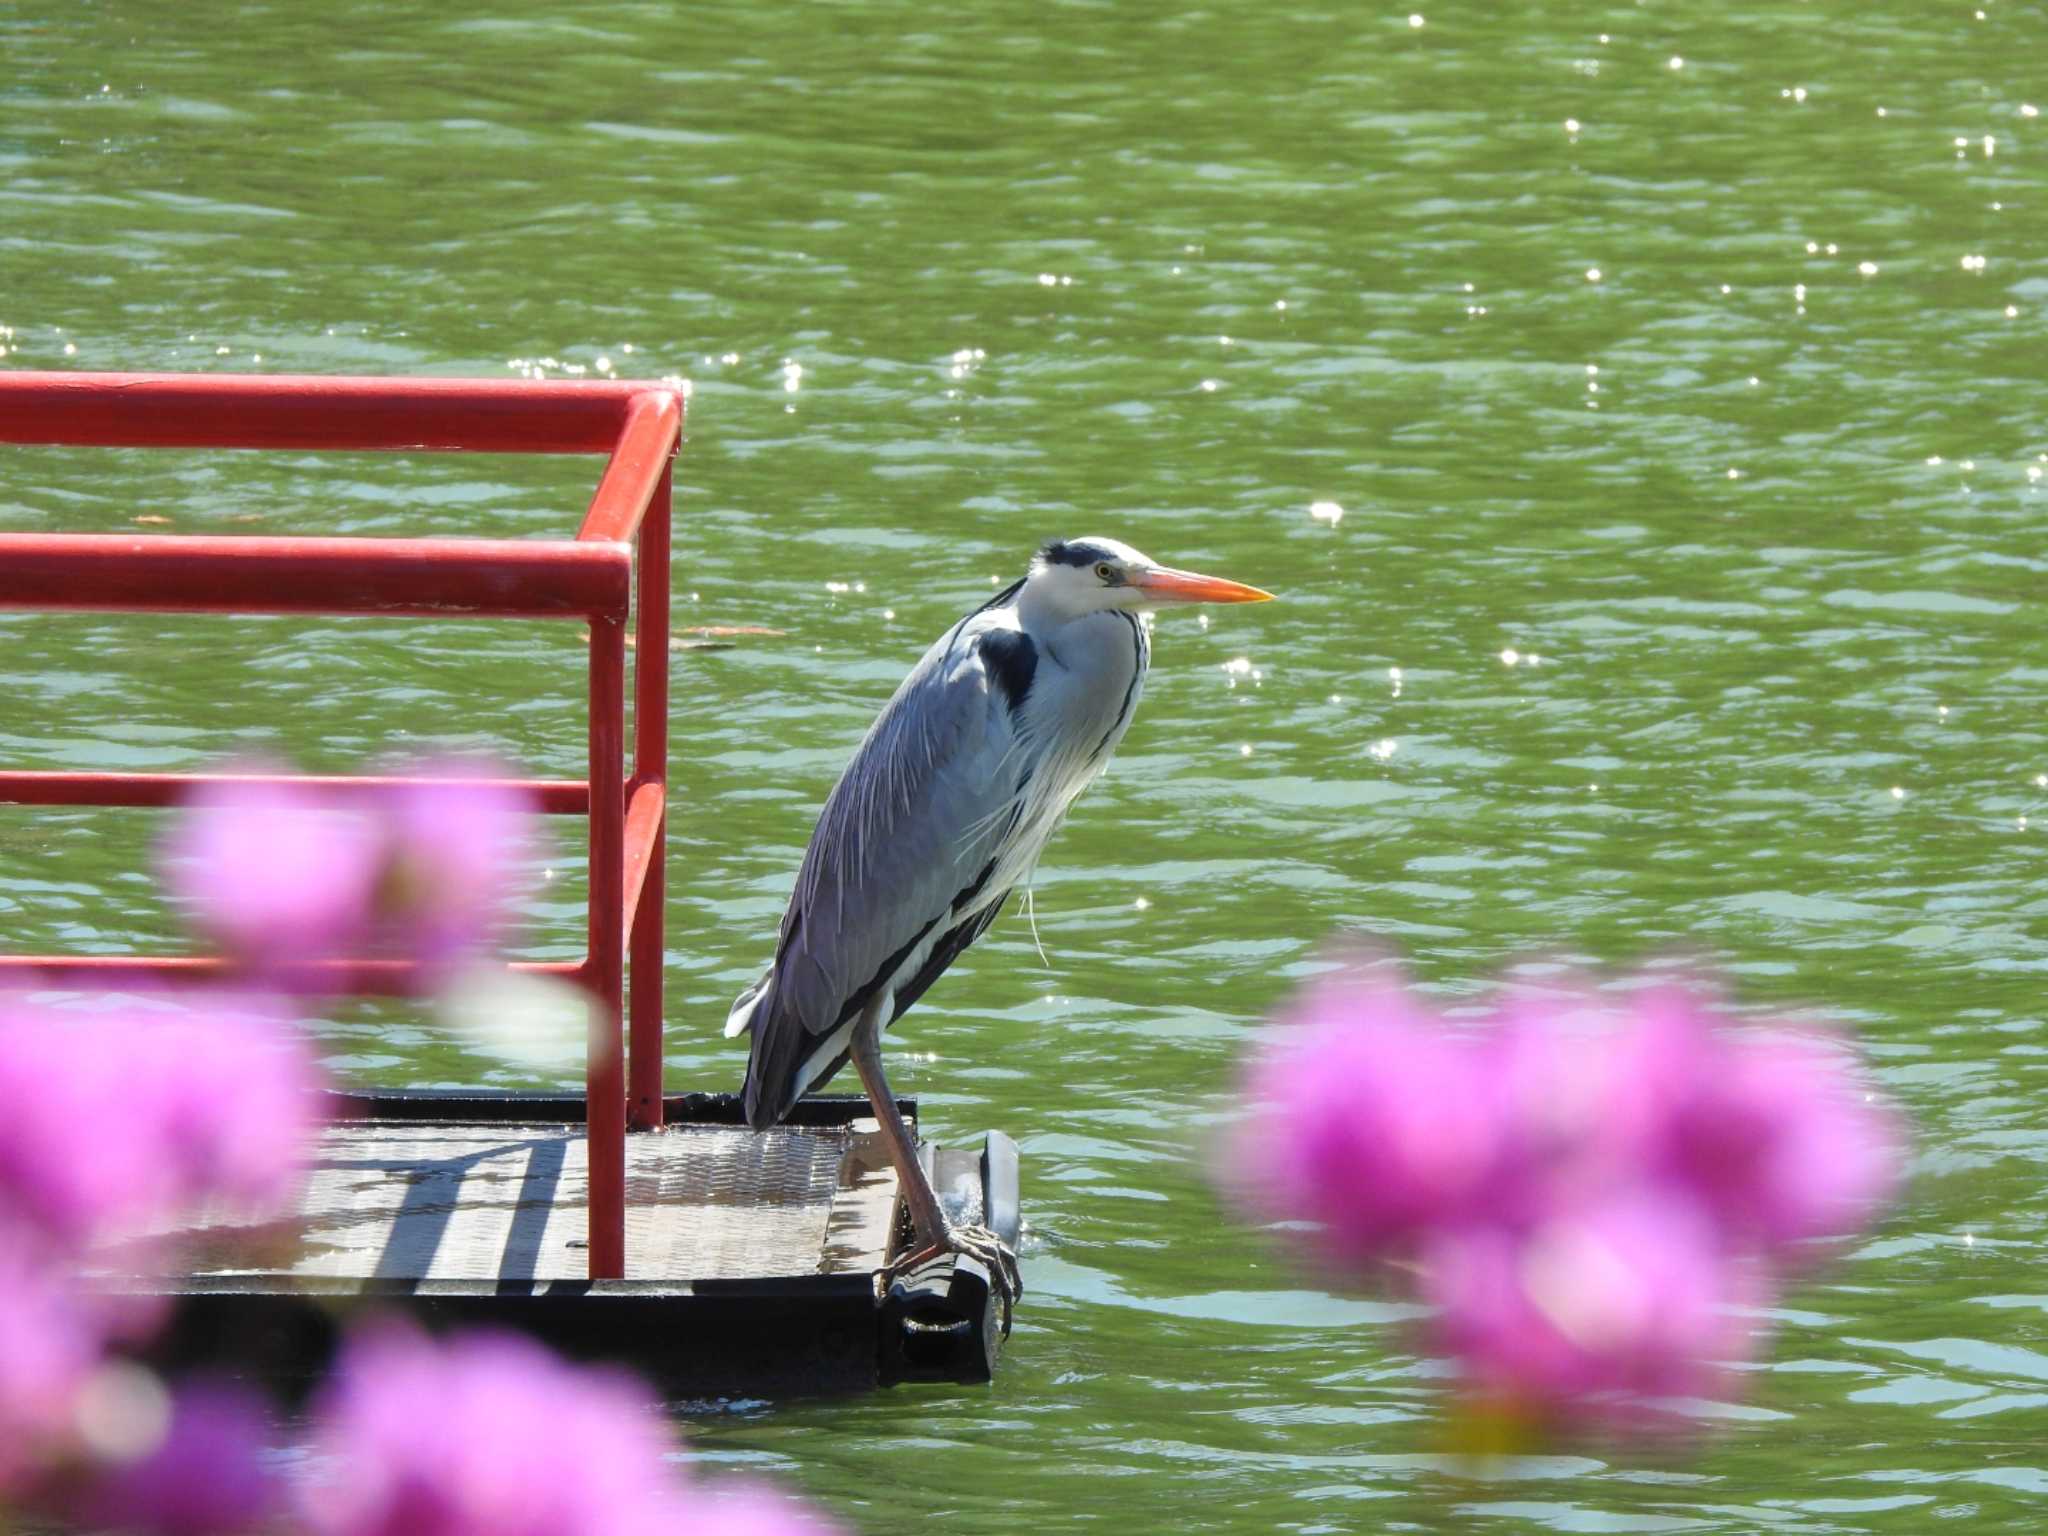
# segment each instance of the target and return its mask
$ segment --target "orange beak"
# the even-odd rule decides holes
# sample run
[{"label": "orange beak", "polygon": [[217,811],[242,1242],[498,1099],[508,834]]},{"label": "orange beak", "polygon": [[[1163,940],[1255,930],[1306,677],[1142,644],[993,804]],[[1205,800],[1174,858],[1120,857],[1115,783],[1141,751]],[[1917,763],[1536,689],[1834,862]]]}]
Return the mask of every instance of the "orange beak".
[{"label": "orange beak", "polygon": [[1129,584],[1143,591],[1152,600],[1164,602],[1199,602],[1222,603],[1258,602],[1272,600],[1274,595],[1261,589],[1226,579],[1165,567],[1152,567],[1130,577]]}]

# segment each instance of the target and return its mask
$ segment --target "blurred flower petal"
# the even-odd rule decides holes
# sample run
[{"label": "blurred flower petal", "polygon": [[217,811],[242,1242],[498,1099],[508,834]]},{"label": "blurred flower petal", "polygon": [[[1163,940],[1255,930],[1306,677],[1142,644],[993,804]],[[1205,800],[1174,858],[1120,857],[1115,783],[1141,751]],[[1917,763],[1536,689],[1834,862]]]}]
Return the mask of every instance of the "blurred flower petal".
[{"label": "blurred flower petal", "polygon": [[1651,1398],[1711,1395],[1755,1344],[1743,1316],[1764,1305],[1784,1267],[1813,1256],[1809,1239],[1850,1233],[1870,1221],[1898,1183],[1904,1136],[1891,1110],[1859,1087],[1846,1049],[1809,1031],[1736,1029],[1699,989],[1662,986],[1596,991],[1582,985],[1512,993],[1483,1028],[1454,1027],[1385,979],[1386,968],[1350,964],[1311,984],[1254,1057],[1246,1076],[1247,1109],[1221,1180],[1253,1219],[1308,1221],[1317,1252],[1359,1276],[1397,1274],[1436,1306],[1432,1345],[1457,1357],[1473,1390],[1498,1415],[1610,1415]]},{"label": "blurred flower petal", "polygon": [[37,1262],[13,1235],[0,1228],[0,1495],[17,1489],[37,1471],[56,1438],[68,1432],[78,1397],[95,1370],[107,1339],[109,1317],[80,1292],[70,1277],[51,1264]]},{"label": "blurred flower petal", "polygon": [[591,1536],[623,1530],[675,1528],[676,1480],[664,1457],[670,1442],[650,1401],[627,1378],[571,1367],[524,1338],[479,1332],[438,1343],[400,1326],[361,1333],[348,1344],[333,1380],[316,1409],[315,1453],[332,1474],[309,1488],[302,1515],[312,1529],[330,1536]]},{"label": "blurred flower petal", "polygon": [[1424,1263],[1425,1295],[1441,1309],[1437,1328],[1443,1345],[1462,1361],[1484,1398],[1574,1412],[1603,1407],[1602,1394],[1638,1397],[1709,1396],[1721,1385],[1728,1364],[1748,1353],[1749,1330],[1736,1308],[1758,1304],[1762,1294],[1743,1265],[1725,1254],[1711,1221],[1684,1192],[1643,1190],[1557,1215],[1530,1229],[1476,1227],[1448,1232],[1432,1243]]},{"label": "blurred flower petal", "polygon": [[531,858],[533,805],[522,792],[472,783],[432,782],[461,772],[483,778],[502,776],[502,771],[485,765],[441,762],[414,771],[427,781],[397,789],[383,809],[387,842],[385,861],[376,894],[376,916],[382,948],[419,961],[429,972],[428,985],[435,985],[465,960],[498,941],[509,916],[515,879],[521,864]]},{"label": "blurred flower petal", "polygon": [[271,1456],[269,1406],[259,1394],[227,1384],[203,1383],[182,1388],[173,1399],[168,1422],[156,1444],[128,1462],[103,1469],[81,1501],[81,1512],[92,1527],[167,1536],[228,1536],[265,1525],[282,1505],[282,1493]]},{"label": "blurred flower petal", "polygon": [[1472,1043],[1452,1036],[1390,983],[1348,968],[1316,982],[1251,1068],[1246,1091],[1252,1111],[1231,1144],[1225,1178],[1241,1208],[1256,1220],[1303,1220],[1319,1224],[1318,1244],[1335,1262],[1348,1263],[1377,1250],[1402,1248],[1432,1221],[1451,1219],[1477,1197],[1496,1157],[1495,1123],[1487,1113],[1478,1053]]},{"label": "blurred flower petal", "polygon": [[205,787],[186,804],[166,845],[165,882],[190,910],[197,925],[236,959],[261,973],[280,972],[347,952],[365,930],[382,857],[382,840],[375,824],[359,810],[332,808],[287,785],[229,782]]}]

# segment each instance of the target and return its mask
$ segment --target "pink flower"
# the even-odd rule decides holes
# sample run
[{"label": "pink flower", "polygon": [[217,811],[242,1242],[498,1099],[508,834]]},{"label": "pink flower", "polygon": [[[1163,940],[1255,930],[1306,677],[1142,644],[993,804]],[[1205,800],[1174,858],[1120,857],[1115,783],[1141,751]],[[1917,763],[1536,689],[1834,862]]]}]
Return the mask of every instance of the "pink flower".
[{"label": "pink flower", "polygon": [[319,1076],[297,1028],[271,1001],[258,994],[209,992],[182,995],[183,1013],[166,999],[98,1011],[54,1008],[21,1001],[0,1003],[0,1228],[43,1245],[56,1258],[75,1257],[94,1243],[130,1235],[178,1210],[216,1197],[267,1217],[288,1201],[317,1132],[321,1111]]},{"label": "pink flower", "polygon": [[651,1403],[628,1378],[570,1367],[531,1342],[512,1336],[477,1332],[440,1344],[396,1326],[360,1333],[349,1343],[316,1412],[315,1452],[330,1474],[310,1490],[302,1513],[312,1529],[330,1536],[576,1536],[677,1526],[678,1484],[664,1458],[672,1447]]},{"label": "pink flower", "polygon": [[1490,1111],[1479,1048],[1409,1002],[1399,988],[1362,970],[1345,969],[1317,979],[1249,1071],[1246,1092],[1252,1111],[1231,1143],[1224,1178],[1242,1208],[1265,1218],[1316,1223],[1316,1244],[1339,1265],[1408,1246],[1433,1222],[1455,1219],[1479,1198],[1496,1161],[1499,1123]]},{"label": "pink flower", "polygon": [[414,769],[418,781],[338,807],[290,784],[241,783],[210,787],[190,804],[167,846],[167,880],[191,909],[199,926],[239,963],[261,976],[296,980],[307,966],[342,957],[415,961],[423,989],[438,987],[467,958],[497,937],[507,915],[517,867],[531,853],[530,803],[520,791],[456,781],[462,773],[491,777],[486,768],[449,762]]},{"label": "pink flower", "polygon": [[1547,1413],[1611,1410],[1603,1396],[1662,1397],[1707,1395],[1722,1385],[1727,1365],[1749,1353],[1750,1332],[1734,1308],[1759,1301],[1761,1290],[1745,1264],[1726,1252],[1710,1219],[1684,1191],[1642,1189],[1560,1212],[1529,1228],[1474,1226],[1449,1230],[1431,1242],[1424,1257],[1424,1293],[1440,1310],[1435,1330],[1442,1346],[1459,1358],[1483,1398]]},{"label": "pink flower", "polygon": [[115,1318],[80,1292],[72,1278],[39,1259],[11,1233],[0,1226],[0,1495],[19,1490],[68,1437],[79,1393],[99,1363]]},{"label": "pink flower", "polygon": [[9,1248],[32,1241],[45,1250],[73,1254],[109,1231],[134,1226],[162,1204],[170,1187],[154,1120],[129,1113],[132,1082],[128,1075],[129,1051],[136,1034],[126,1015],[93,1015],[0,998],[0,1233]]},{"label": "pink flower", "polygon": [[[428,781],[403,788],[384,805],[385,861],[376,894],[374,917],[381,949],[413,957],[428,969],[430,983],[439,983],[460,963],[495,942],[507,920],[518,867],[532,852],[530,800],[515,790]],[[449,764],[429,771],[447,775]]]},{"label": "pink flower", "polygon": [[284,972],[346,952],[363,934],[383,857],[383,838],[374,821],[360,810],[335,808],[294,787],[256,782],[204,787],[186,804],[165,847],[165,882],[190,910],[196,923],[231,956],[265,975]]},{"label": "pink flower", "polygon": [[1780,1034],[1757,1039],[1723,1041],[1710,1073],[1700,1075],[1673,1108],[1665,1151],[1668,1168],[1702,1194],[1725,1225],[1752,1237],[1782,1261],[1795,1259],[1804,1240],[1849,1235],[1865,1226],[1899,1182],[1901,1135],[1889,1107],[1860,1089],[1839,1045],[1813,1035]]},{"label": "pink flower", "polygon": [[1805,1240],[1850,1232],[1869,1221],[1898,1180],[1901,1138],[1892,1113],[1857,1086],[1845,1052],[1811,1033],[1732,1031],[1693,990],[1517,992],[1479,1032],[1456,1031],[1369,970],[1353,965],[1316,981],[1252,1064],[1226,1187],[1259,1219],[1307,1221],[1324,1257],[1359,1270],[1391,1258],[1414,1264],[1373,1272],[1409,1278],[1434,1306],[1433,1344],[1459,1358],[1475,1391],[1494,1402],[1554,1415],[1613,1411],[1617,1403],[1713,1391],[1753,1345],[1741,1311],[1762,1305],[1781,1269],[1810,1254]]},{"label": "pink flower", "polygon": [[699,1531],[724,1536],[793,1536],[830,1531],[798,1507],[760,1489],[704,1490],[685,1482],[670,1455],[675,1448],[663,1420],[636,1381],[618,1373],[570,1365],[521,1337],[478,1331],[434,1342],[401,1324],[361,1330],[347,1344],[334,1376],[315,1405],[313,1452],[322,1474],[302,1490],[301,1517],[316,1536],[608,1536],[621,1531]]},{"label": "pink flower", "polygon": [[272,1460],[268,1403],[248,1390],[224,1384],[198,1384],[179,1390],[161,1441],[133,1460],[102,1469],[79,1501],[81,1515],[94,1529],[114,1529],[154,1536],[226,1536],[265,1525],[283,1504],[280,1481]]},{"label": "pink flower", "polygon": [[322,1077],[296,1019],[268,994],[214,990],[181,995],[185,1016],[138,1020],[130,1063],[137,1114],[153,1115],[174,1197],[183,1202],[224,1200],[246,1218],[271,1218],[289,1208],[323,1123]]}]

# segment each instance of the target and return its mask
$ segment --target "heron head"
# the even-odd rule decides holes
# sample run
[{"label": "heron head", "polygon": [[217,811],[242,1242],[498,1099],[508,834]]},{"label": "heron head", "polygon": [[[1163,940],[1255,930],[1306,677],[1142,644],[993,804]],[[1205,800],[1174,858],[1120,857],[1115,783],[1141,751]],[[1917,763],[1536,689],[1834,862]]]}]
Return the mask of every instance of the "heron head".
[{"label": "heron head", "polygon": [[1050,541],[1037,553],[1027,582],[1035,598],[1071,617],[1108,609],[1134,610],[1181,602],[1252,602],[1269,600],[1273,594],[1245,584],[1161,565],[1132,547],[1104,536]]}]

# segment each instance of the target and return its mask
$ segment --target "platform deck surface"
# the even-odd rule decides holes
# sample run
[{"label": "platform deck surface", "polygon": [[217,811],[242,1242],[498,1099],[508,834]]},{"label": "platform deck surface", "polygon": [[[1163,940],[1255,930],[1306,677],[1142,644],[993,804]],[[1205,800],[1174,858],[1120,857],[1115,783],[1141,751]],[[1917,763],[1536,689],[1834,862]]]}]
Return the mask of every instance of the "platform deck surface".
[{"label": "platform deck surface", "polygon": [[[312,1281],[572,1281],[587,1275],[588,1163],[581,1125],[372,1122],[331,1124],[299,1202],[303,1235],[296,1249],[253,1258],[237,1250],[230,1231],[203,1222],[192,1236],[213,1252],[197,1273],[220,1275],[258,1272]],[[755,1278],[873,1270],[884,1262],[896,1181],[872,1135],[872,1120],[845,1126],[752,1131],[727,1126],[687,1125],[627,1137],[626,1278],[677,1281]]]}]

